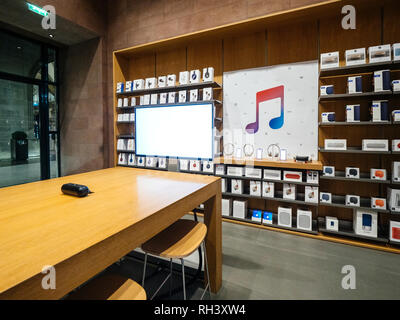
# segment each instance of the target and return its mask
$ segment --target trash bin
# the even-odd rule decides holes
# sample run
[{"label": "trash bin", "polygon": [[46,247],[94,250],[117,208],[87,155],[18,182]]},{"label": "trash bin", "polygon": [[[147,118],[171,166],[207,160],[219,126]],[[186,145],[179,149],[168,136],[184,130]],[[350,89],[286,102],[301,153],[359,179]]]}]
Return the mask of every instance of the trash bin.
[{"label": "trash bin", "polygon": [[28,160],[28,143],[27,134],[23,132],[15,132],[12,134],[11,145],[11,156],[13,161],[24,161]]}]

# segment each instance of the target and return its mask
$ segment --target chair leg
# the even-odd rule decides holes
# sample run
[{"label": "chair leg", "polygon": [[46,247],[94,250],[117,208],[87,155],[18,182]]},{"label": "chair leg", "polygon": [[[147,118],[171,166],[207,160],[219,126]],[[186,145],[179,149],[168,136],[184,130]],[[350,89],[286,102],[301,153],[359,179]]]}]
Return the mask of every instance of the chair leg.
[{"label": "chair leg", "polygon": [[202,298],[200,299],[203,299],[204,295],[207,290],[207,286],[208,288],[210,299],[211,301],[211,291],[210,284],[209,269],[207,257],[206,246],[205,241],[203,241],[202,246],[203,246],[204,254],[204,264],[207,274],[207,285],[204,292]]},{"label": "chair leg", "polygon": [[182,276],[183,286],[183,290],[184,300],[186,300],[186,294],[185,279],[184,261],[184,259],[181,259],[182,271]]},{"label": "chair leg", "polygon": [[145,277],[146,273],[147,257],[147,253],[145,254],[144,267],[142,279],[142,287],[144,288]]},{"label": "chair leg", "polygon": [[174,260],[170,259],[170,278],[171,276],[170,281],[170,289],[169,296],[171,299],[172,295],[173,279],[173,269],[172,271],[173,265],[173,261]]}]

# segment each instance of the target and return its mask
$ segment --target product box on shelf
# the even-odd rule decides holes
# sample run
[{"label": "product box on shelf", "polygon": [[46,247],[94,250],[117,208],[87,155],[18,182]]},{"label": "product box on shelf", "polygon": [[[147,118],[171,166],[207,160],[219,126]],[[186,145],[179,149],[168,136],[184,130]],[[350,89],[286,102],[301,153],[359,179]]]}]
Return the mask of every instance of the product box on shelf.
[{"label": "product box on shelf", "polygon": [[225,175],[225,165],[223,164],[216,164],[215,167],[215,175]]},{"label": "product box on shelf", "polygon": [[214,80],[214,68],[212,67],[206,67],[208,68],[203,68],[203,82],[213,82]]},{"label": "product box on shelf", "polygon": [[381,139],[365,139],[363,140],[362,141],[362,150],[365,151],[389,151],[389,140]]},{"label": "product box on shelf", "polygon": [[126,84],[126,90],[124,91],[128,92],[132,92],[134,89],[134,82],[132,81],[127,81]]},{"label": "product box on shelf", "polygon": [[246,218],[247,208],[247,201],[243,201],[235,200],[233,202],[233,217],[241,219],[245,219]]},{"label": "product box on shelf", "polygon": [[317,171],[312,171],[308,170],[306,174],[307,178],[306,182],[312,184],[318,184],[319,182],[319,172]]},{"label": "product box on shelf", "polygon": [[325,86],[321,86],[320,89],[320,95],[323,96],[334,94],[334,85],[327,85]]},{"label": "product box on shelf", "polygon": [[377,92],[386,91],[390,91],[391,89],[391,77],[390,70],[382,70],[378,71],[374,71],[374,91]]},{"label": "product box on shelf", "polygon": [[203,101],[209,101],[213,100],[213,89],[211,88],[204,88],[203,91]]},{"label": "product box on shelf", "polygon": [[371,109],[372,122],[390,121],[389,120],[388,103],[388,100],[377,100],[372,102]]},{"label": "product box on shelf", "polygon": [[378,234],[378,213],[362,209],[355,209],[353,219],[353,228],[355,233],[359,235],[367,236],[377,238]]},{"label": "product box on shelf", "polygon": [[222,193],[226,193],[227,191],[227,179],[223,178],[222,180],[221,178],[221,191]]},{"label": "product box on shelf", "polygon": [[255,196],[261,196],[261,181],[250,181],[250,195]]},{"label": "product box on shelf", "polygon": [[128,139],[127,142],[127,151],[131,151],[134,152],[135,150],[135,139]]},{"label": "product box on shelf", "polygon": [[370,168],[370,178],[374,180],[386,180],[387,178],[387,170],[385,169],[376,169],[372,168],[371,170]]},{"label": "product box on shelf", "polygon": [[345,203],[347,206],[351,206],[360,207],[360,196],[356,195],[346,195]]},{"label": "product box on shelf", "polygon": [[352,167],[346,167],[345,174],[346,178],[359,179],[360,177],[360,168]]},{"label": "product box on shelf", "polygon": [[225,216],[231,216],[232,208],[232,199],[222,199],[222,206],[221,204],[222,210],[222,215]]},{"label": "product box on shelf", "polygon": [[321,54],[321,59],[320,57],[321,63],[320,69],[338,68],[339,66],[339,51],[334,52],[326,53]]},{"label": "product box on shelf", "polygon": [[193,172],[200,172],[201,170],[201,162],[198,160],[190,160],[190,168],[189,170]]},{"label": "product box on shelf", "polygon": [[297,209],[297,228],[301,230],[312,231],[312,211],[308,210]]},{"label": "product box on shelf", "polygon": [[130,113],[124,113],[123,116],[123,122],[129,122],[130,120]]},{"label": "product box on shelf", "polygon": [[187,102],[187,91],[183,90],[184,91],[179,91],[179,98],[178,102],[180,103],[184,103]]},{"label": "product box on shelf", "polygon": [[150,104],[153,105],[157,105],[158,103],[158,94],[151,94],[151,99]]},{"label": "product box on shelf", "polygon": [[262,210],[253,210],[251,211],[252,215],[252,221],[256,222],[261,223],[262,217]]},{"label": "product box on shelf", "polygon": [[181,73],[180,71],[179,78],[179,84],[182,85],[188,85],[189,83],[189,71],[182,71]]},{"label": "product box on shelf", "polygon": [[143,105],[150,105],[151,99],[151,95],[149,94],[147,94],[143,96]]},{"label": "product box on shelf", "polygon": [[190,71],[190,83],[193,84],[200,83],[201,79],[201,74],[200,70],[194,70]]},{"label": "product box on shelf", "polygon": [[328,150],[347,150],[347,139],[325,139],[325,149]]},{"label": "product box on shelf", "polygon": [[236,194],[243,194],[243,180],[236,179],[232,179],[231,182],[231,193]]},{"label": "product box on shelf", "polygon": [[116,92],[119,93],[123,93],[124,91],[124,83],[122,82],[121,82],[117,83],[117,85]]},{"label": "product box on shelf", "polygon": [[203,172],[208,173],[214,173],[214,163],[211,161],[203,161]]},{"label": "product box on shelf", "polygon": [[168,100],[168,93],[160,93],[160,104],[167,104]]},{"label": "product box on shelf", "polygon": [[385,198],[379,198],[371,197],[371,208],[378,209],[386,209],[387,207],[387,203]]},{"label": "product box on shelf", "polygon": [[123,106],[123,100],[124,99],[120,98],[116,101],[118,101],[117,106],[118,108],[122,108]]},{"label": "product box on shelf", "polygon": [[396,221],[390,221],[390,240],[394,242],[399,242],[400,244],[400,222]]},{"label": "product box on shelf", "polygon": [[392,49],[393,47],[393,60],[396,61],[400,60],[400,43],[397,43],[393,44]]},{"label": "product box on shelf", "polygon": [[117,144],[117,150],[121,150],[123,151],[127,149],[127,147],[126,140],[124,139],[118,139]]},{"label": "product box on shelf", "polygon": [[301,171],[284,171],[283,174],[283,180],[285,181],[298,182],[302,182],[302,178],[303,174]]},{"label": "product box on shelf", "polygon": [[131,105],[129,106],[134,107],[136,106],[136,97],[132,97],[131,100]]},{"label": "product box on shelf", "polygon": [[240,177],[244,175],[244,169],[245,168],[241,167],[228,166],[227,169],[227,175],[230,176],[236,176]]},{"label": "product box on shelf", "polygon": [[332,195],[331,193],[321,192],[320,195],[320,202],[323,203],[327,203],[331,204],[332,202]]},{"label": "product box on shelf", "polygon": [[336,120],[335,112],[326,112],[321,114],[321,119],[322,123],[326,123],[335,122]]},{"label": "product box on shelf", "polygon": [[305,202],[312,203],[318,203],[319,201],[319,187],[311,186],[305,186]]},{"label": "product box on shelf", "polygon": [[175,74],[171,74],[167,76],[167,87],[174,87],[176,84],[176,76]]},{"label": "product box on shelf", "polygon": [[394,162],[392,162],[392,181],[395,182],[400,182],[400,162],[396,161]]},{"label": "product box on shelf", "polygon": [[294,184],[286,184],[286,182],[283,186],[283,199],[297,200],[296,199],[296,185]]},{"label": "product box on shelf", "polygon": [[123,122],[123,120],[124,114],[118,114],[117,118],[117,122]]},{"label": "product box on shelf", "polygon": [[388,201],[389,209],[393,212],[400,212],[400,189],[396,189],[388,188]]},{"label": "product box on shelf", "polygon": [[278,210],[278,225],[281,226],[288,227],[292,227],[292,208],[284,207],[279,207]]},{"label": "product box on shelf", "polygon": [[392,113],[392,118],[393,122],[400,122],[400,110],[394,110]]},{"label": "product box on shelf", "polygon": [[358,104],[356,105],[347,105],[346,108],[346,122],[360,122],[360,105]]},{"label": "product box on shelf", "polygon": [[391,57],[391,45],[390,44],[386,45],[374,46],[368,48],[369,58],[369,63],[371,63],[388,62],[392,60]]},{"label": "product box on shelf", "polygon": [[152,89],[156,88],[157,84],[157,79],[154,77],[150,77],[152,78],[146,78],[145,83],[145,89]]},{"label": "product box on shelf", "polygon": [[400,90],[400,80],[393,80],[392,83],[392,88],[394,92],[399,92]]},{"label": "product box on shelf", "polygon": [[265,169],[264,170],[264,179],[271,180],[281,180],[281,170]]},{"label": "product box on shelf", "polygon": [[358,48],[360,49],[356,49],[346,50],[345,52],[346,66],[358,65],[362,64],[366,64],[366,48]]},{"label": "product box on shelf", "polygon": [[172,104],[176,102],[176,92],[169,92],[168,95],[168,103],[171,104]]},{"label": "product box on shelf", "polygon": [[259,168],[245,167],[245,177],[259,179],[263,178],[262,177],[262,169]]},{"label": "product box on shelf", "polygon": [[190,90],[190,102],[196,102],[198,101],[198,97],[199,91],[198,89],[192,89],[194,90]]},{"label": "product box on shelf", "polygon": [[334,177],[335,175],[335,167],[333,166],[323,166],[323,175],[326,176]]},{"label": "product box on shelf", "polygon": [[394,139],[396,140],[392,140],[392,151],[395,152],[400,152],[400,139]]},{"label": "product box on shelf", "polygon": [[265,211],[264,213],[263,211],[263,218],[262,223],[265,225],[272,225],[273,223],[273,214],[274,213],[270,212]]},{"label": "product box on shelf", "polygon": [[348,93],[351,94],[362,93],[362,76],[351,76],[353,77],[348,77],[348,83],[347,89],[348,87]]},{"label": "product box on shelf", "polygon": [[137,90],[143,90],[145,87],[145,80],[143,79],[138,79],[134,80],[134,91]]},{"label": "product box on shelf", "polygon": [[146,160],[146,167],[151,168],[156,168],[158,163],[158,159],[154,157],[147,157]]},{"label": "product box on shelf", "polygon": [[145,157],[137,157],[136,162],[138,167],[145,167],[146,160]]},{"label": "product box on shelf", "polygon": [[184,159],[180,159],[182,160],[179,160],[179,170],[182,171],[189,171],[189,160]]},{"label": "product box on shelf", "polygon": [[164,169],[168,168],[167,167],[167,159],[165,158],[159,158],[158,161],[158,167]]},{"label": "product box on shelf", "polygon": [[274,198],[274,189],[275,184],[272,182],[263,182],[263,191],[262,196],[265,197],[270,198]]},{"label": "product box on shelf", "polygon": [[335,217],[326,216],[325,220],[326,224],[326,229],[331,231],[335,231],[338,232],[339,230],[339,220]]},{"label": "product box on shelf", "polygon": [[158,77],[158,87],[161,88],[165,88],[167,85],[167,77],[165,76],[162,76]]},{"label": "product box on shelf", "polygon": [[134,154],[129,154],[128,159],[128,166],[135,166],[136,164],[136,158]]},{"label": "product box on shelf", "polygon": [[123,101],[123,107],[129,107],[129,98],[124,98]]}]

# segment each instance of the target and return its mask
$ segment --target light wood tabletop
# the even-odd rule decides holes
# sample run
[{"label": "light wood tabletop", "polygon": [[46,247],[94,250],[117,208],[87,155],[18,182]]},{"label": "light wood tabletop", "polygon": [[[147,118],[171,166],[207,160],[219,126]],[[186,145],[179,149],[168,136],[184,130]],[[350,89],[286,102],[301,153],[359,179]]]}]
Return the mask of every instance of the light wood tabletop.
[{"label": "light wood tabletop", "polygon": [[[119,167],[0,189],[0,299],[59,299],[173,223],[200,204],[205,203],[205,222],[208,228],[208,233],[206,243],[209,260],[211,287],[214,292],[218,292],[222,281],[221,190],[219,178],[209,176]],[[84,198],[77,198],[61,194],[61,186],[66,183],[86,184],[94,193]],[[44,266],[54,266],[56,273],[56,290],[46,290],[42,288],[43,270]]]}]

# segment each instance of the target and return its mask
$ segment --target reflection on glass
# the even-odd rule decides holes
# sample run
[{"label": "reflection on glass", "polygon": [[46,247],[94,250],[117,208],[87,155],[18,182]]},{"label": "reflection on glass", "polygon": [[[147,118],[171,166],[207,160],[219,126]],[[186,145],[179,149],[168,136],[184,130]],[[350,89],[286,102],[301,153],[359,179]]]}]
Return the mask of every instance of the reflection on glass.
[{"label": "reflection on glass", "polygon": [[53,133],[49,135],[50,151],[50,172],[51,178],[55,178],[58,177],[58,135],[54,133]]},{"label": "reflection on glass", "polygon": [[51,48],[49,48],[48,51],[48,81],[51,82],[55,82],[57,81],[56,76],[56,72],[55,68],[56,64],[56,53],[55,49]]}]

